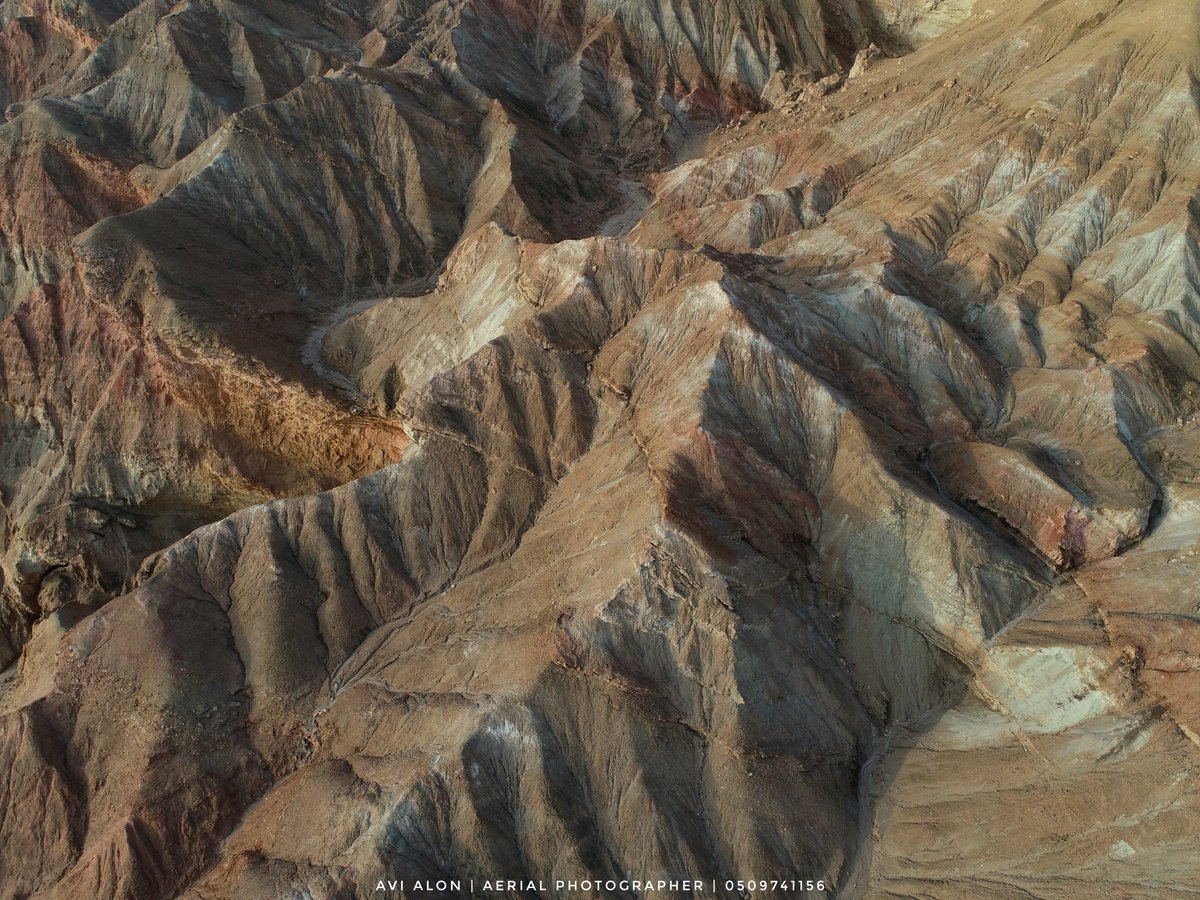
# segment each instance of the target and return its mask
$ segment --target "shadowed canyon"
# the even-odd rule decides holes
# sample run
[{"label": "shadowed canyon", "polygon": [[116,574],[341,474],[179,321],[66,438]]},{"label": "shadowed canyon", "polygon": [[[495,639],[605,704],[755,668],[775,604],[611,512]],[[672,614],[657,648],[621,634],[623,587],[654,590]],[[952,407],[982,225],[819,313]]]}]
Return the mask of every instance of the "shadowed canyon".
[{"label": "shadowed canyon", "polygon": [[[0,894],[1,898],[358,898],[414,895],[377,889],[379,881],[461,881],[433,897],[1200,898],[1200,4],[1180,0],[0,0]],[[703,889],[651,890],[634,882],[695,878]],[[751,890],[738,880],[822,882]]]}]

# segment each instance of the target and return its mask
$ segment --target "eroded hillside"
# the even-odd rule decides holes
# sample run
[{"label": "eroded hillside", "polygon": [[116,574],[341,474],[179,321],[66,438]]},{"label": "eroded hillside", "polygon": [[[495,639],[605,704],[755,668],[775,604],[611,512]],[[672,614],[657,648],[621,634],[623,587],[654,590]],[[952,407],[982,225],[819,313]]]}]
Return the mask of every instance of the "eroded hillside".
[{"label": "eroded hillside", "polygon": [[1186,897],[1200,884],[1200,388],[1200,10],[1184,0],[935,1],[931,0],[459,0],[327,3],[4,0],[0,36],[0,505],[0,895],[16,897],[361,897],[382,878],[622,879],[672,876],[725,879],[820,878],[840,897]]}]

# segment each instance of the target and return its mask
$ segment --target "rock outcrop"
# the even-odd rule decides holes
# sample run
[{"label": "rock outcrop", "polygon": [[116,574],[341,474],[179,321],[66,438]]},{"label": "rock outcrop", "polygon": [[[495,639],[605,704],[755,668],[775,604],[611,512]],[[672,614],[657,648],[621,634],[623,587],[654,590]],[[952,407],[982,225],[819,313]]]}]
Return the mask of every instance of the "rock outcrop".
[{"label": "rock outcrop", "polygon": [[0,314],[0,895],[15,897],[371,897],[378,881],[704,879],[718,896],[740,896],[737,879],[821,880],[808,896],[1185,896],[1200,879],[1200,593],[1200,14],[1183,0],[1069,2],[481,0],[321,3],[8,0],[0,5]]}]

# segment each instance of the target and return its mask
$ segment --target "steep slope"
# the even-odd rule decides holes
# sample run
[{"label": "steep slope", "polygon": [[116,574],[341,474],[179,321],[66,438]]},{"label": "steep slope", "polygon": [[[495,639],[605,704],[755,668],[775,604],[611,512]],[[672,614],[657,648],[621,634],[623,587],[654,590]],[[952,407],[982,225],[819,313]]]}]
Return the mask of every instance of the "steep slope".
[{"label": "steep slope", "polygon": [[2,266],[7,316],[0,325],[3,679],[0,683],[0,882],[9,896],[367,896],[380,878],[644,879],[727,878],[822,878],[840,896],[1144,896],[1195,890],[1200,749],[1195,663],[1200,257],[1200,13],[1179,0],[982,3],[650,3],[469,0],[404,4],[144,3],[130,10],[5,6],[6,45],[45,65],[8,78]]},{"label": "steep slope", "polygon": [[[91,53],[74,71],[64,71],[6,110],[4,183],[9,191],[0,230],[0,278],[3,310],[23,322],[22,304],[48,283],[87,303],[62,307],[82,317],[65,328],[95,329],[91,317],[115,314],[142,353],[187,359],[200,383],[242,383],[252,396],[278,396],[280,380],[303,395],[331,387],[310,372],[312,336],[359,300],[400,288],[413,290],[434,274],[459,236],[493,220],[520,234],[543,239],[592,233],[625,197],[616,178],[618,144],[645,160],[662,160],[672,139],[707,120],[721,97],[758,89],[732,75],[706,88],[711,102],[695,115],[648,99],[647,116],[658,124],[636,140],[623,134],[581,143],[548,106],[528,105],[530,91],[544,97],[551,76],[515,56],[503,64],[489,50],[495,37],[481,23],[491,7],[445,3],[332,8],[324,4],[187,4],[170,8],[149,0],[135,7],[5,7],[9,19],[62,34]],[[38,618],[39,574],[74,559],[75,578],[111,590],[135,573],[144,554],[182,536],[198,516],[212,520],[229,511],[228,495],[231,472],[243,496],[304,493],[393,459],[395,427],[368,423],[346,442],[341,426],[356,410],[346,400],[317,444],[334,448],[333,469],[318,460],[313,472],[272,474],[256,457],[291,456],[276,434],[278,414],[231,426],[238,440],[211,445],[204,407],[225,403],[218,396],[169,426],[165,445],[124,438],[117,453],[89,433],[133,433],[123,404],[104,403],[118,374],[106,367],[59,378],[58,391],[82,392],[87,416],[62,418],[40,393],[39,355],[31,349],[5,359],[14,393],[6,401],[4,452],[13,496],[29,498],[5,504],[3,608],[9,660]],[[712,72],[750,28],[768,21],[783,35],[798,36],[799,22],[820,23],[817,7],[801,5],[779,12],[753,3],[695,33],[696,71]],[[87,497],[152,522],[142,549],[126,555],[96,551],[93,534],[72,525]],[[638,23],[621,24],[628,31],[626,65],[661,51]],[[46,447],[54,458],[80,461],[49,484],[15,487],[34,468],[49,474]],[[681,78],[685,63],[655,57],[653,83]],[[183,495],[191,517],[174,526],[177,504],[151,505],[163,492]],[[647,96],[640,83],[620,82],[612,96]],[[139,414],[152,421],[169,398],[154,396]],[[100,522],[102,543],[133,546]],[[574,20],[583,13],[572,6],[553,13]],[[30,64],[42,59],[36,47],[21,50]],[[789,49],[793,57],[817,51],[807,44]],[[529,41],[545,29],[527,20]]]}]

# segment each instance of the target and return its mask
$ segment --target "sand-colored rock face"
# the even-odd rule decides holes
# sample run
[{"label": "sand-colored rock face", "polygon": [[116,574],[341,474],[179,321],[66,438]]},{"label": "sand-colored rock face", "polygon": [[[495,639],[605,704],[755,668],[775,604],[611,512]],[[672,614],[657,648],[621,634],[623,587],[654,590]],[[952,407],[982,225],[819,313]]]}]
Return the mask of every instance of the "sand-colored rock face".
[{"label": "sand-colored rock face", "polygon": [[556,880],[703,878],[709,888],[679,896],[740,896],[726,879],[823,880],[788,897],[1188,897],[1200,876],[1200,13],[1191,2],[879,0],[230,2],[3,0],[0,12],[0,684],[0,897],[370,897],[380,880],[543,881],[541,896],[660,896],[642,889],[556,890]]}]

